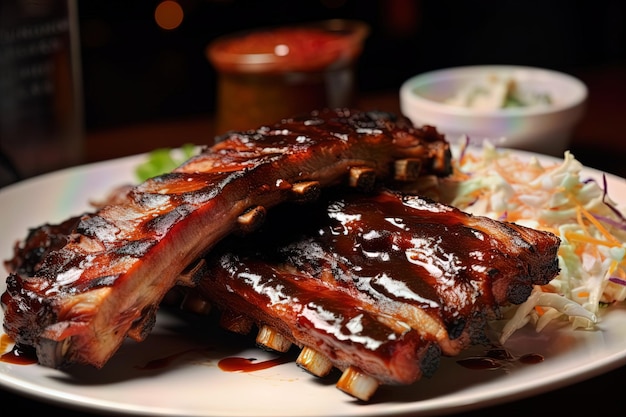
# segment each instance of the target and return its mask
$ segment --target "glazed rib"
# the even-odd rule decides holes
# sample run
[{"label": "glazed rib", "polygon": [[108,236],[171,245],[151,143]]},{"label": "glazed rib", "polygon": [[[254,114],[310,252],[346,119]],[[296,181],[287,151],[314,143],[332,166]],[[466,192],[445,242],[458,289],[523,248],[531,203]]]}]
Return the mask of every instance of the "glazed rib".
[{"label": "glazed rib", "polygon": [[[297,211],[285,204],[273,212],[259,232],[242,239],[231,237],[207,257],[207,262],[199,273],[198,286],[188,292],[199,294],[228,315],[244,315],[260,328],[269,327],[300,347],[309,348],[324,356],[336,367],[342,370],[353,368],[383,384],[408,384],[426,374],[420,370],[433,368],[434,362],[432,353],[435,346],[445,355],[454,356],[472,344],[489,342],[485,329],[488,321],[500,317],[502,307],[523,302],[528,298],[533,286],[547,284],[559,271],[557,253],[560,241],[554,234],[464,213],[454,208],[416,196],[405,196],[386,190],[371,195],[357,194],[342,189],[336,196]],[[421,345],[431,349],[409,353],[401,347],[391,349],[394,357],[401,351],[409,363],[398,367],[387,357],[390,347],[380,349],[354,340],[375,340],[380,334],[376,326],[348,326],[350,321],[360,314],[390,326],[419,334]],[[277,227],[282,222],[290,225],[289,229]]]},{"label": "glazed rib", "polygon": [[286,119],[274,125],[261,127],[255,131],[231,133],[170,173],[147,180],[95,211],[69,220],[59,227],[53,226],[54,239],[47,239],[42,228],[16,244],[14,258],[5,262],[10,272],[2,299],[5,332],[17,343],[35,348],[40,365],[60,368],[76,363],[102,367],[117,350],[127,336],[139,341],[145,338],[154,325],[156,312],[163,297],[175,284],[194,286],[197,282],[181,280],[187,267],[206,254],[220,240],[233,232],[254,230],[263,220],[267,209],[287,201],[309,201],[315,199],[322,188],[341,183],[370,189],[377,179],[410,180],[422,174],[447,175],[450,170],[450,151],[442,136],[431,128],[416,129],[404,118],[393,118],[386,114],[339,109],[316,111],[304,117]]}]

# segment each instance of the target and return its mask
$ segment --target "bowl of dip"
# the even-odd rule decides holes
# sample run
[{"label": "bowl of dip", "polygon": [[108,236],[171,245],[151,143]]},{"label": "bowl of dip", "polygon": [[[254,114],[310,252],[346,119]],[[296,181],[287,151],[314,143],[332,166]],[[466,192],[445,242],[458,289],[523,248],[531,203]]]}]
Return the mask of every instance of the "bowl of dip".
[{"label": "bowl of dip", "polygon": [[487,65],[456,67],[433,71],[417,75],[404,82],[400,89],[400,109],[415,125],[433,125],[451,141],[467,140],[472,144],[479,144],[487,140],[497,146],[521,149],[560,157],[568,147],[573,130],[584,114],[588,92],[584,83],[571,75],[547,69],[523,66]]},{"label": "bowl of dip", "polygon": [[224,35],[211,42],[206,49],[207,57],[218,73],[216,122],[218,134],[231,130],[242,130],[256,128],[264,124],[277,122],[281,119],[325,107],[342,107],[351,105],[354,91],[354,68],[363,48],[363,44],[369,32],[369,26],[361,21],[338,19],[332,19],[288,26],[266,27]]}]

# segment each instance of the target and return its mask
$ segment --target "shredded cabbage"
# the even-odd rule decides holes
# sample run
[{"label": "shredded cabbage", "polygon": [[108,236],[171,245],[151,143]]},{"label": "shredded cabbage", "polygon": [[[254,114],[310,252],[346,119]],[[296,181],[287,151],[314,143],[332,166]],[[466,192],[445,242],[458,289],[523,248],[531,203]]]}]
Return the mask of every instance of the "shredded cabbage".
[{"label": "shredded cabbage", "polygon": [[551,321],[560,318],[568,319],[574,328],[594,328],[601,307],[626,300],[626,221],[616,203],[609,198],[606,184],[581,176],[583,166],[569,151],[565,152],[562,162],[542,163],[535,157],[495,148],[491,143],[485,142],[480,152],[471,152],[464,146],[459,147],[459,155],[453,159],[454,171],[453,176],[438,182],[439,199],[468,212],[552,232],[562,238],[558,254],[560,273],[547,285],[535,288],[527,302],[513,308],[499,339],[503,343],[518,329],[531,322],[539,332]]}]

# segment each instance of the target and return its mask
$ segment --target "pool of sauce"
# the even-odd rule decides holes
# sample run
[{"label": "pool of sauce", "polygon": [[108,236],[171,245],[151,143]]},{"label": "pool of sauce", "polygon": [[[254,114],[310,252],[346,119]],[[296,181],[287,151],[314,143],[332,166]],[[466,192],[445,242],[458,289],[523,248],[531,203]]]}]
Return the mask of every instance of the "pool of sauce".
[{"label": "pool of sauce", "polygon": [[531,365],[540,363],[544,361],[544,357],[542,355],[535,353],[529,353],[517,356],[512,355],[510,352],[502,348],[493,348],[486,351],[484,355],[480,356],[474,356],[457,360],[458,364],[466,368],[474,370],[493,370],[506,367],[511,364],[517,363],[527,365]]}]

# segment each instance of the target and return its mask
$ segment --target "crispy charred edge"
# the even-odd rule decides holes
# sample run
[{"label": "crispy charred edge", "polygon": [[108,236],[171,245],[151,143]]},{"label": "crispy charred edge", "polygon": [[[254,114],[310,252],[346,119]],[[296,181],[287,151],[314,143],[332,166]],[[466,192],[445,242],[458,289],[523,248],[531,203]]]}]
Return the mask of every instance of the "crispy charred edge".
[{"label": "crispy charred edge", "polygon": [[[511,255],[517,259],[518,272],[509,280],[498,279],[494,280],[492,289],[494,300],[497,305],[521,304],[527,300],[536,285],[547,285],[560,271],[558,252],[561,241],[559,237],[550,231],[541,231],[509,222],[501,222],[478,216],[468,215],[469,220],[476,229],[488,228],[490,233],[508,237],[508,239],[500,239],[501,244],[509,246],[501,248],[504,251],[515,248],[516,252]],[[497,315],[499,311],[493,311]]]},{"label": "crispy charred edge", "polygon": [[[558,252],[561,241],[559,237],[551,232],[543,232],[545,239],[538,240],[531,237],[537,234],[535,230],[509,222],[503,222],[501,226],[511,229],[513,233],[517,234],[523,242],[527,242],[528,246],[524,260],[527,267],[527,276],[538,277],[533,281],[533,285],[547,285],[560,271]],[[521,304],[529,297],[532,287],[527,289],[524,293],[518,294],[512,289],[507,290],[507,299],[513,304]]]},{"label": "crispy charred edge", "polygon": [[69,241],[72,229],[76,227],[80,220],[79,215],[68,219],[58,224],[51,224],[47,223],[35,228],[30,228],[28,234],[24,240],[15,243],[13,249],[13,257],[4,261],[5,269],[10,273],[18,273],[30,275],[34,273],[42,259],[49,253],[64,246]]},{"label": "crispy charred edge", "polygon": [[[35,260],[53,262],[57,248],[51,245],[32,259],[20,258],[21,247],[17,244],[14,258],[6,264],[13,270],[8,279],[11,283],[7,285],[8,291],[2,295],[2,306],[5,310],[5,328],[18,343],[26,342],[35,346],[42,365],[58,368],[63,368],[73,363],[83,363],[101,367],[108,358],[98,359],[83,355],[89,347],[84,346],[73,348],[75,336],[68,336],[61,339],[45,336],[33,329],[39,327],[46,328],[57,320],[58,301],[43,299],[40,307],[35,303],[27,309],[41,309],[26,319],[18,319],[22,325],[31,320],[31,330],[24,330],[19,323],[7,323],[7,317],[19,315],[22,297],[31,297],[31,303],[38,294],[20,289],[21,283],[35,279],[37,274],[25,271],[31,266],[35,272],[39,265]],[[397,124],[387,116],[381,117],[347,109],[327,110],[312,112],[308,119],[313,122],[319,117],[322,123],[328,123],[331,130],[345,123],[361,134],[370,127],[374,127],[371,138],[393,135],[395,153],[391,155],[391,159],[414,158],[424,158],[421,171],[436,175],[447,175],[450,157],[447,143],[440,136],[413,128],[404,118]],[[143,194],[158,193],[159,184],[174,181],[188,175],[194,175],[193,163],[197,160],[193,158],[175,172],[154,178],[139,186],[125,189],[108,202],[99,202],[98,212],[81,215],[81,223],[85,224],[84,230],[92,234],[89,239],[96,237],[94,226],[102,222],[106,224],[109,220],[100,216],[100,210],[105,210],[112,205],[123,204],[128,199],[140,202]],[[117,332],[119,339],[111,354],[116,351],[126,335],[142,341],[153,326],[158,303],[168,291],[164,291],[154,303],[139,308],[141,315],[126,328],[122,325]],[[253,202],[241,210],[229,232],[247,233],[263,222],[264,211],[268,206],[263,201],[268,201],[270,206],[279,201],[261,198],[258,205]],[[372,167],[376,167],[373,175],[388,175],[387,168],[377,165],[376,158],[366,161],[363,168],[358,157],[352,162],[344,162],[349,168],[351,185],[367,189],[372,186]],[[293,193],[276,197],[282,201],[291,199],[307,201],[316,196],[316,180],[310,178],[304,180],[303,188],[297,180],[292,184],[284,183]],[[84,285],[81,291],[91,288],[103,288],[120,276],[111,275],[98,279],[99,283]],[[297,129],[302,120],[290,119],[277,124],[275,128]],[[164,277],[165,287],[176,285],[183,267],[171,276]],[[254,142],[254,136],[263,136],[268,130],[263,127],[253,134],[243,133],[234,136],[245,136]],[[166,224],[185,212],[185,208],[181,207],[180,213],[152,222]],[[68,240],[79,238],[82,233],[77,225],[68,234]],[[323,187],[335,182],[338,178],[324,178]],[[209,249],[214,242],[206,242],[204,249],[195,250],[199,254]],[[211,150],[217,155],[225,149],[223,144],[218,144],[218,148]],[[405,171],[395,176],[402,179],[411,178]],[[44,313],[44,318],[35,318]],[[146,250],[154,245],[144,246]],[[56,326],[55,334],[60,329]],[[236,176],[231,176],[234,182]]]}]

